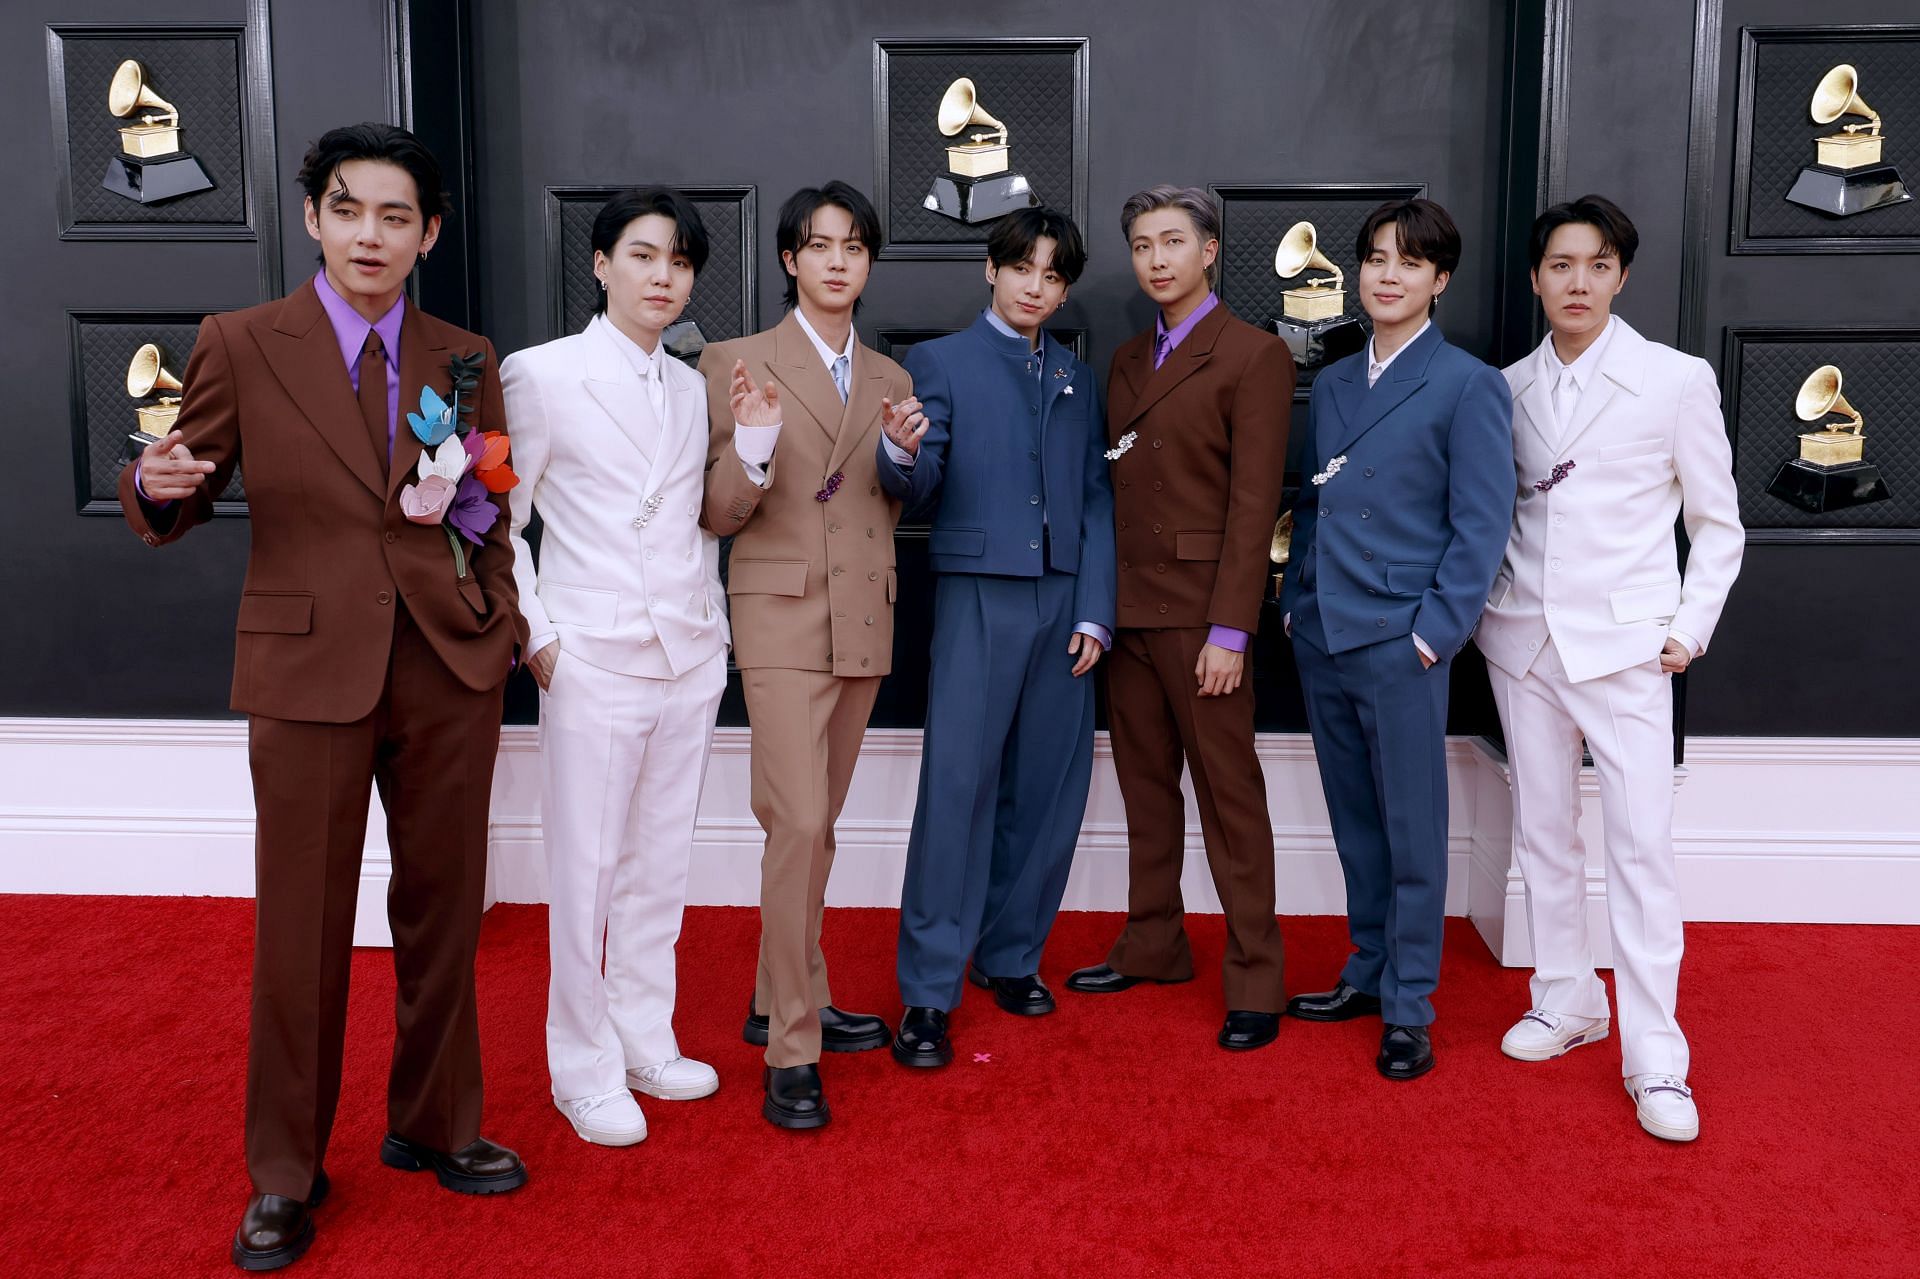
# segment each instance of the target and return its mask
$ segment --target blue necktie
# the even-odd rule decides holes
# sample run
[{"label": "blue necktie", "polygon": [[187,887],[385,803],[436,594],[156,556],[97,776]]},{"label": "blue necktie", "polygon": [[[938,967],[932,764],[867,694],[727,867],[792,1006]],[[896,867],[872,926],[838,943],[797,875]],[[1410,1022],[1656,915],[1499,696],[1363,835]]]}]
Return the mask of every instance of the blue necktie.
[{"label": "blue necktie", "polygon": [[831,374],[837,390],[843,403],[847,401],[849,394],[849,377],[850,361],[845,354],[836,357],[831,367]]}]

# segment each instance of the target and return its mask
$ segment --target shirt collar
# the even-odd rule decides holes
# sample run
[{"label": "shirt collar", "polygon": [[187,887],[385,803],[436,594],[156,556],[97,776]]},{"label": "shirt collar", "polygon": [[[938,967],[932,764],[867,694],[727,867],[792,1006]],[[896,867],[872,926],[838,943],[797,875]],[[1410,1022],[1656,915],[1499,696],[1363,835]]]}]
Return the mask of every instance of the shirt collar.
[{"label": "shirt collar", "polygon": [[404,292],[378,321],[369,324],[333,287],[322,269],[314,278],[315,290],[333,328],[344,361],[349,367],[358,364],[369,330],[379,332],[390,365],[397,369],[401,331],[406,299]]},{"label": "shirt collar", "polygon": [[1617,324],[1617,317],[1610,315],[1602,334],[1570,365],[1561,361],[1550,334],[1545,343],[1549,370],[1553,376],[1556,389],[1570,372],[1579,387],[1585,388],[1591,385]]},{"label": "shirt collar", "polygon": [[1366,352],[1370,374],[1377,380],[1398,357],[1418,341],[1431,326],[1430,317],[1414,335],[1383,360],[1376,359],[1373,336],[1369,336]]},{"label": "shirt collar", "polygon": [[797,306],[792,313],[819,355],[824,367],[830,371],[835,360],[843,355],[848,359],[850,370],[857,339],[857,333],[850,324],[848,337],[844,350],[837,353],[832,351],[808,321],[802,311]]},{"label": "shirt collar", "polygon": [[1031,350],[1037,350],[1044,346],[1044,333],[1040,335],[1039,342],[1032,342],[1012,328],[992,307],[987,307],[983,313],[989,324],[1004,336],[1027,345]]},{"label": "shirt collar", "polygon": [[649,353],[603,314],[596,318],[643,382],[657,377],[664,382],[664,369],[661,362],[664,355],[664,342],[657,343],[654,351]]},{"label": "shirt collar", "polygon": [[1170,331],[1166,328],[1163,314],[1157,314],[1155,324],[1156,348],[1164,347],[1168,352],[1177,347],[1218,304],[1218,296],[1210,291],[1202,302],[1183,320]]}]

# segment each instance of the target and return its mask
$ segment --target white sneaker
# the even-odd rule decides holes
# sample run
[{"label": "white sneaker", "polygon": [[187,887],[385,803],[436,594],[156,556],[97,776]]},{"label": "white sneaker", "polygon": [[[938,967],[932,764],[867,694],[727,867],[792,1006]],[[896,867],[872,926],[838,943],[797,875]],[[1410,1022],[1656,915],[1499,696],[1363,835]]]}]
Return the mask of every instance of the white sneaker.
[{"label": "white sneaker", "polygon": [[1607,1038],[1610,1024],[1607,1018],[1592,1019],[1535,1008],[1529,1011],[1506,1033],[1501,1042],[1501,1051],[1509,1057],[1524,1061],[1545,1061],[1560,1056],[1575,1047],[1598,1042]]},{"label": "white sneaker", "polygon": [[1635,1100],[1637,1118],[1644,1129],[1656,1137],[1675,1142],[1687,1142],[1696,1139],[1699,1133],[1698,1113],[1690,1089],[1682,1078],[1670,1075],[1649,1073],[1627,1077],[1625,1087]]},{"label": "white sneaker", "polygon": [[556,1106],[572,1125],[578,1136],[591,1143],[609,1146],[629,1146],[643,1141],[647,1134],[646,1122],[638,1104],[625,1088],[608,1093],[589,1097],[555,1101]]},{"label": "white sneaker", "polygon": [[666,1100],[688,1100],[706,1097],[716,1092],[719,1086],[719,1076],[711,1065],[683,1057],[676,1057],[666,1061],[627,1070],[626,1077],[629,1087],[654,1098]]}]

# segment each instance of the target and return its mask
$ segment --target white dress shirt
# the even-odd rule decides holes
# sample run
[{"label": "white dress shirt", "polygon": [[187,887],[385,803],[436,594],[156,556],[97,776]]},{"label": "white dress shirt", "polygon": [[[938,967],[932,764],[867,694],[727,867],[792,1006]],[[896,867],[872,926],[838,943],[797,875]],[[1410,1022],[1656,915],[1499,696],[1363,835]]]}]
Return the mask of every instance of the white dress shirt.
[{"label": "white dress shirt", "polygon": [[665,377],[662,361],[669,358],[664,349],[664,344],[657,340],[653,351],[649,352],[608,319],[605,329],[641,380],[657,422],[664,424],[666,404]]},{"label": "white dress shirt", "polygon": [[1597,377],[1600,365],[1617,323],[1616,317],[1609,316],[1606,327],[1594,342],[1570,364],[1561,360],[1557,347],[1550,339],[1547,344],[1548,364],[1554,380],[1552,395],[1557,427],[1562,437],[1570,428],[1581,396]]}]

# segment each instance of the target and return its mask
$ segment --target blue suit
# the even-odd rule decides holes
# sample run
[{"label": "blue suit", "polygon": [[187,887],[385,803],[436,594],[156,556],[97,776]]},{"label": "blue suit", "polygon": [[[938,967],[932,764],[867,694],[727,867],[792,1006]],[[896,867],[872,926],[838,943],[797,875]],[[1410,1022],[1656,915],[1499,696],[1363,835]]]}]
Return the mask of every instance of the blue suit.
[{"label": "blue suit", "polygon": [[1068,644],[1077,626],[1089,622],[1112,634],[1115,606],[1113,504],[1099,394],[1090,369],[1049,336],[1037,357],[1025,340],[1002,333],[983,315],[964,332],[915,345],[905,360],[929,426],[911,466],[903,470],[881,444],[877,464],[882,487],[931,524],[930,560],[937,577],[923,760],[903,890],[898,966],[903,1004],[948,1009],[958,1005],[969,957],[991,978],[1034,975],[1064,889],[1090,785],[1094,720],[1092,673],[1075,679]]},{"label": "blue suit", "polygon": [[[1331,365],[1316,381],[1311,397],[1309,450],[1296,510],[1291,559],[1282,590],[1316,754],[1346,883],[1351,938],[1356,948],[1342,976],[1351,986],[1381,997],[1386,1024],[1423,1026],[1434,1020],[1430,996],[1437,984],[1445,903],[1448,799],[1444,739],[1451,660],[1471,635],[1505,551],[1514,502],[1510,397],[1500,372],[1446,343],[1438,328],[1429,328],[1398,354],[1370,388],[1367,350]],[[1413,635],[1425,642],[1438,660],[1425,668]]]}]

